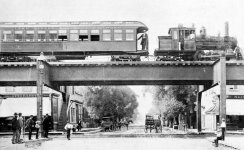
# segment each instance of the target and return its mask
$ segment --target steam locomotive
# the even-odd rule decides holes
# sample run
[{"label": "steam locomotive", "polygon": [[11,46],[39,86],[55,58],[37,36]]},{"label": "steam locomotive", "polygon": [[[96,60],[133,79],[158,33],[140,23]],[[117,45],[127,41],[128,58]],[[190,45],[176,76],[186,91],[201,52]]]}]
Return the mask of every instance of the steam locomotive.
[{"label": "steam locomotive", "polygon": [[149,29],[143,23],[136,21],[81,21],[79,22],[4,22],[0,23],[0,61],[30,61],[28,56],[39,56],[41,52],[48,58],[57,60],[78,59],[84,59],[88,56],[107,55],[112,56],[112,61],[119,60],[126,60],[139,61],[141,56],[147,56],[149,51],[139,49],[137,35]]},{"label": "steam locomotive", "polygon": [[158,61],[177,61],[208,60],[214,60],[218,59],[220,55],[225,55],[227,59],[242,59],[242,55],[240,49],[237,45],[237,39],[229,36],[229,30],[228,21],[225,24],[225,36],[221,37],[220,35],[216,36],[207,36],[205,27],[202,27],[200,31],[200,35],[196,36],[196,29],[193,27],[184,27],[180,24],[178,27],[170,28],[168,32],[169,36],[158,36],[159,48],[154,51],[154,56],[156,56]]}]

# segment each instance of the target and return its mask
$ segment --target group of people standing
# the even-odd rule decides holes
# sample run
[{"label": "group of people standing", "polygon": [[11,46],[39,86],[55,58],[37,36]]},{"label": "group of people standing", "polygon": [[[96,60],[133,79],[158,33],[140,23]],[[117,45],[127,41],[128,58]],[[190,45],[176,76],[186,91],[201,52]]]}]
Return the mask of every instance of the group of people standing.
[{"label": "group of people standing", "polygon": [[[32,133],[34,129],[36,132],[36,139],[40,138],[39,137],[39,131],[41,123],[40,121],[34,121],[33,116],[32,114],[26,121],[25,126],[24,125],[24,120],[22,116],[22,113],[16,114],[18,113],[14,113],[14,118],[12,120],[12,128],[13,132],[12,143],[14,144],[18,143],[22,143],[23,141],[23,139],[20,139],[20,136],[22,132],[23,134],[25,130],[24,130],[25,128],[27,132],[28,130],[28,138],[30,141],[32,137]],[[42,125],[43,123],[44,138],[48,138],[48,134],[51,123],[51,120],[48,114],[46,114],[43,120]]]},{"label": "group of people standing", "polygon": [[23,131],[23,118],[21,113],[17,114],[18,113],[14,113],[14,118],[12,120],[12,128],[13,132],[12,143],[14,144],[18,143],[22,143],[21,139],[19,138],[21,138],[21,134]]}]

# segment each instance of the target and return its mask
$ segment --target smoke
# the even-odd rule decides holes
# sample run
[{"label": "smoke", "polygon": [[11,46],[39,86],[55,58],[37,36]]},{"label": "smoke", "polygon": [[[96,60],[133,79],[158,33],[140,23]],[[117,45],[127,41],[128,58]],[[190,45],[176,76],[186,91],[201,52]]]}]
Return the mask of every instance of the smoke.
[{"label": "smoke", "polygon": [[134,120],[134,123],[138,125],[144,125],[145,123],[145,115],[147,114],[151,114],[155,113],[152,111],[155,110],[153,106],[153,96],[149,89],[151,88],[147,86],[130,86],[131,89],[136,93],[138,102],[138,114],[136,120]]}]

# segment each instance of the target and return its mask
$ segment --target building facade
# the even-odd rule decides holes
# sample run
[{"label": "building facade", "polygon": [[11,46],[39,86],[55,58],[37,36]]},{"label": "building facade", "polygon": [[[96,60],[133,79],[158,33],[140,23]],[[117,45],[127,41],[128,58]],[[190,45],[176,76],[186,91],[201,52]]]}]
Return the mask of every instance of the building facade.
[{"label": "building facade", "polygon": [[[226,88],[226,116],[227,130],[243,130],[244,128],[244,85],[227,85]],[[220,89],[218,85],[206,91],[202,92],[201,109],[202,107],[202,128],[206,130],[216,130],[218,124],[220,119],[219,118],[219,99]]]},{"label": "building facade", "polygon": [[[51,116],[53,124],[53,130],[63,130],[64,125],[66,124],[67,120],[75,124],[77,123],[79,119],[82,119],[82,96],[75,94],[75,87],[60,87],[60,91],[53,90],[47,87],[43,87],[43,92],[42,115],[48,114]],[[22,87],[0,87],[0,96],[1,94],[0,101],[0,131],[7,131],[11,129],[11,125],[10,122],[14,113],[22,113],[23,116],[27,118],[31,115],[33,115],[35,119],[37,115],[37,88],[34,86],[26,86]],[[71,108],[67,105],[72,101]]]}]

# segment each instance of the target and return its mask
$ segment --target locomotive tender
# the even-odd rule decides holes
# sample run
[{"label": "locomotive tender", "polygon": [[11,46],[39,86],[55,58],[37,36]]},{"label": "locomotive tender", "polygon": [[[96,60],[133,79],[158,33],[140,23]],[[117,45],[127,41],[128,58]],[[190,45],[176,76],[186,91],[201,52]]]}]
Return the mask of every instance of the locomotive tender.
[{"label": "locomotive tender", "polygon": [[79,21],[75,22],[0,22],[0,61],[28,61],[30,56],[39,56],[42,51],[46,57],[51,56],[58,60],[67,59],[84,59],[88,56],[107,55],[112,56],[112,61],[126,59],[135,61],[140,60],[140,56],[148,56],[148,50],[138,50],[138,44],[137,35],[148,29],[143,23],[136,21]]},{"label": "locomotive tender", "polygon": [[158,61],[179,61],[186,60],[190,61],[195,60],[215,60],[219,58],[219,56],[225,54],[227,59],[243,59],[241,54],[240,49],[237,45],[237,40],[233,37],[229,37],[229,32],[228,22],[225,23],[225,36],[220,38],[220,35],[216,36],[207,36],[205,26],[200,31],[200,35],[196,37],[196,29],[193,27],[184,27],[180,24],[178,27],[170,28],[168,32],[168,36],[158,36],[159,44],[159,48],[154,51],[154,56],[156,56]]}]

